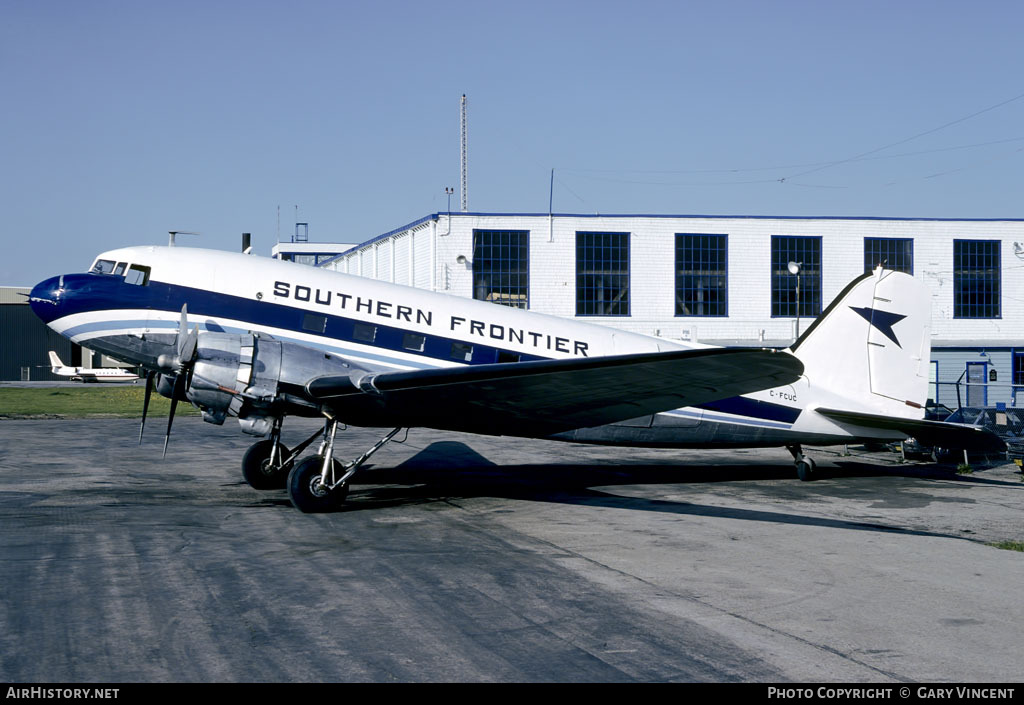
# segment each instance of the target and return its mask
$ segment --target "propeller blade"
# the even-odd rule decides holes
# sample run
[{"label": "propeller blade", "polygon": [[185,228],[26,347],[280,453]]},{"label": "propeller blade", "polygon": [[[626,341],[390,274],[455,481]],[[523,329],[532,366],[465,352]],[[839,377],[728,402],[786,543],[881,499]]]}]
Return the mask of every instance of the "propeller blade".
[{"label": "propeller blade", "polygon": [[178,334],[178,349],[181,350],[181,340],[187,332],[188,327],[187,312],[187,302],[182,307],[180,314],[180,318]]},{"label": "propeller blade", "polygon": [[148,371],[146,378],[146,382],[144,398],[144,402],[140,427],[139,438],[139,444],[141,445],[150,401],[153,387],[153,384],[156,373],[155,371]]},{"label": "propeller blade", "polygon": [[180,318],[178,334],[176,338],[178,358],[183,365],[192,361],[197,346],[198,334],[198,325],[190,331],[188,327],[187,310],[187,304],[183,304]]},{"label": "propeller blade", "polygon": [[185,373],[179,373],[175,381],[172,393],[168,423],[164,442],[162,459],[165,459],[175,413],[178,400],[184,395],[185,387]]},{"label": "propeller blade", "polygon": [[179,358],[184,365],[192,362],[197,348],[198,336],[198,326],[188,331],[179,351]]},{"label": "propeller blade", "polygon": [[198,325],[189,331],[187,304],[183,304],[181,311],[178,331],[176,339],[177,357],[177,374],[172,392],[170,409],[162,456],[165,458],[177,404],[180,399],[185,399],[191,380],[198,342]]}]

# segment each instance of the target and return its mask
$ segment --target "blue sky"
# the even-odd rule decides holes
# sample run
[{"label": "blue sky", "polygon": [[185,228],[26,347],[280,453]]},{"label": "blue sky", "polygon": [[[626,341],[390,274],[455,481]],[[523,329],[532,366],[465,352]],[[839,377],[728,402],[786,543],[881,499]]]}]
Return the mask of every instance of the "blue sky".
[{"label": "blue sky", "polygon": [[190,244],[236,249],[242,232],[252,232],[257,253],[267,254],[277,237],[278,206],[282,239],[293,233],[296,204],[313,241],[361,241],[446,207],[445,186],[459,188],[459,99],[466,92],[469,102],[469,208],[476,212],[547,212],[550,169],[555,168],[555,212],[983,218],[1024,217],[1024,44],[1019,39],[1024,3],[1006,1],[717,2],[484,2],[124,1],[0,0],[0,219],[7,256],[0,265],[0,285],[29,285],[55,273],[83,270],[102,249],[133,244],[163,244],[170,229],[200,231]]}]

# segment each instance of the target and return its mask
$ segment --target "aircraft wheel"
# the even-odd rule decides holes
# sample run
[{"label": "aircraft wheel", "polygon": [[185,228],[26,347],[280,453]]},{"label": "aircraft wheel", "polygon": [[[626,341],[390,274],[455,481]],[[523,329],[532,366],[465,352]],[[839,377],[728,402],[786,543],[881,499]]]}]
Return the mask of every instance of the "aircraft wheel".
[{"label": "aircraft wheel", "polygon": [[[295,464],[288,476],[288,490],[293,505],[304,513],[317,513],[333,511],[341,505],[348,493],[348,485],[346,484],[331,490],[321,484],[321,476],[324,460],[318,456],[310,456]],[[340,473],[342,468],[341,462],[333,460],[335,473]]]},{"label": "aircraft wheel", "polygon": [[[271,466],[269,461],[273,445],[273,440],[263,440],[254,444],[246,451],[242,461],[242,474],[250,486],[258,490],[282,489],[286,487],[289,467]],[[290,453],[285,446],[280,445],[278,457],[285,457]]]},{"label": "aircraft wheel", "polygon": [[798,478],[802,481],[810,481],[814,479],[814,474],[816,466],[813,460],[807,457],[803,457],[796,462],[796,467]]}]

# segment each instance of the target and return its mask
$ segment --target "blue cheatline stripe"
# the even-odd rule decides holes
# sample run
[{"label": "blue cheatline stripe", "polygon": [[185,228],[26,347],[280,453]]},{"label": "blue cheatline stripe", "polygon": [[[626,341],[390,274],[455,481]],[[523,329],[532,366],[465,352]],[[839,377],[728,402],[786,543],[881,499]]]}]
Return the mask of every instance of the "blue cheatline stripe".
[{"label": "blue cheatline stripe", "polygon": [[[89,313],[106,310],[148,309],[177,318],[183,304],[187,303],[190,322],[204,326],[204,317],[251,322],[250,328],[264,327],[316,336],[328,345],[355,344],[438,360],[474,364],[489,364],[501,361],[500,357],[515,355],[521,361],[548,359],[544,356],[521,352],[478,342],[424,333],[424,350],[410,350],[405,347],[405,335],[413,331],[402,328],[277,303],[267,302],[155,281],[144,287],[126,284],[119,276],[93,274],[77,274],[64,277],[68,292],[62,305],[64,314]],[[452,357],[452,343],[471,345],[473,350],[471,361]],[[376,327],[374,340],[368,343],[355,337],[356,325]],[[311,330],[303,326],[309,316],[323,320],[323,329]],[[167,321],[168,325],[176,329],[178,324]],[[135,321],[135,326],[141,327],[147,324]],[[164,326],[151,321],[148,325]]]},{"label": "blue cheatline stripe", "polygon": [[795,422],[801,413],[800,409],[744,397],[733,397],[700,405],[698,408],[706,410],[791,424]]},{"label": "blue cheatline stripe", "polygon": [[[274,339],[290,342],[331,352],[347,357],[367,360],[390,366],[420,369],[432,369],[438,365],[411,359],[388,356],[344,346],[334,340],[326,341],[322,338],[316,341],[312,341],[274,334]],[[178,322],[156,320],[142,321],[106,319],[83,324],[66,329],[62,334],[72,339],[83,334],[93,334],[89,338],[102,337],[102,333],[147,326],[151,329],[156,328],[172,333],[178,332]],[[250,332],[250,327],[223,326],[211,321],[212,326],[205,323],[197,324],[202,331],[242,335]],[[417,354],[410,351],[404,351],[411,355]]]}]

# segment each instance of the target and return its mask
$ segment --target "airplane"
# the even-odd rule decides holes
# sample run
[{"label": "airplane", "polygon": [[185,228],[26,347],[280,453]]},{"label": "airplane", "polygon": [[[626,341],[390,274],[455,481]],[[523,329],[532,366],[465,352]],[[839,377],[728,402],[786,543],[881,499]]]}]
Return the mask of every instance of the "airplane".
[{"label": "airplane", "polygon": [[[253,255],[175,246],[136,246],[103,252],[87,272],[59,275],[36,285],[29,302],[40,319],[66,338],[147,369],[140,435],[141,444],[152,389],[172,400],[163,447],[165,456],[177,403],[184,399],[200,409],[204,420],[218,425],[235,416],[243,432],[259,437],[242,458],[242,475],[256,489],[287,488],[292,503],[302,512],[334,511],[342,504],[358,468],[403,429],[415,427],[582,443],[669,448],[787,447],[801,479],[812,479],[815,465],[802,446],[901,441],[909,437],[946,448],[1003,450],[1002,440],[983,429],[924,419],[930,352],[930,297],[925,285],[906,274],[879,268],[852,281],[791,347],[785,350],[716,347],[660,338]],[[335,459],[337,431],[347,425],[393,429],[353,461]],[[324,426],[292,450],[280,443],[282,424],[287,415],[322,418]],[[300,460],[303,450],[319,439],[318,451]]]},{"label": "airplane", "polygon": [[48,354],[51,362],[51,373],[63,377],[68,377],[75,381],[80,381],[85,383],[106,382],[118,382],[137,381],[140,377],[127,369],[119,368],[90,368],[67,366],[62,362],[56,352],[51,350]]}]

